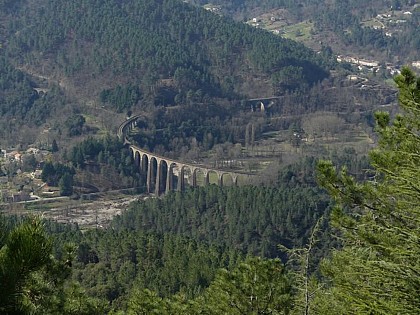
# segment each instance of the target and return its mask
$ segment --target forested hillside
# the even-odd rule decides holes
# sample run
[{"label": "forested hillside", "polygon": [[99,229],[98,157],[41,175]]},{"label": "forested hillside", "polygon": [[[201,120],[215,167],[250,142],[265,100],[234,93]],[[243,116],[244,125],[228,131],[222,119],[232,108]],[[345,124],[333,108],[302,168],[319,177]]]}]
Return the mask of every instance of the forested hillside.
[{"label": "forested hillside", "polygon": [[[47,149],[38,161],[32,152],[30,161],[19,161],[19,150],[0,160],[2,193],[28,190],[41,196],[43,187],[48,196],[29,202],[8,201],[9,216],[0,215],[0,314],[215,314],[396,314],[420,314],[419,184],[420,78],[404,67],[394,81],[399,89],[400,113],[372,113],[375,108],[392,110],[394,94],[377,83],[373,70],[364,77],[352,74],[349,66],[336,66],[332,50],[323,44],[319,54],[295,42],[178,0],[0,0],[0,140],[12,148],[32,144]],[[418,18],[416,14],[403,26],[399,40],[376,32],[360,24],[383,7],[379,1],[263,0],[214,1],[241,21],[260,12],[280,6],[297,19],[310,19],[316,30],[336,35],[345,45],[363,45],[362,50],[383,49],[389,56],[398,51],[410,60],[418,45]],[[252,183],[222,187],[213,184],[168,192],[161,196],[127,195],[143,191],[146,176],[121,140],[109,134],[128,116],[142,112],[127,138],[145,149],[175,159],[201,163],[252,178]],[[99,197],[110,194],[106,189],[116,189],[125,210],[102,225],[97,218],[93,228],[42,220],[51,213],[59,213],[56,218],[74,219]],[[40,179],[29,180],[24,165],[31,171],[42,167]],[[413,1],[394,1],[386,6],[414,6]],[[148,158],[148,174],[154,177],[152,158]],[[65,197],[51,197],[55,185]],[[263,101],[249,98],[276,95]],[[34,215],[27,218],[19,215],[21,210]],[[114,199],[103,206],[111,211]],[[201,6],[207,1],[188,1]],[[35,138],[38,131],[45,144]],[[71,213],[70,205],[81,210]],[[180,168],[177,175],[187,178]]]},{"label": "forested hillside", "polygon": [[[260,256],[265,259],[281,257],[286,261],[286,255],[276,247],[280,244],[288,248],[301,248],[308,242],[311,229],[320,218],[328,213],[328,199],[324,192],[316,188],[313,170],[315,159],[308,159],[287,168],[278,173],[278,187],[241,187],[221,188],[214,185],[184,192],[174,192],[162,198],[153,198],[133,203],[127,211],[115,218],[108,228],[83,231],[76,225],[62,225],[52,222],[46,222],[46,229],[54,240],[53,252],[58,261],[71,260],[72,274],[67,275],[68,279],[82,286],[80,297],[88,307],[92,301],[105,301],[110,304],[104,309],[127,310],[129,301],[146,289],[150,290],[162,298],[169,298],[176,294],[182,295],[184,299],[198,298],[204,293],[213,281],[221,268],[233,270],[248,257]],[[311,260],[311,271],[317,270],[320,258],[328,252],[328,248],[334,241],[326,234],[329,229],[327,221],[323,220],[320,229],[320,241]],[[351,169],[360,169],[363,162],[342,156],[337,162],[345,164]],[[70,257],[64,244],[73,244],[74,248]],[[273,265],[274,271],[282,267],[279,260]],[[8,219],[9,227],[15,224],[14,219]],[[90,141],[81,146],[89,146]],[[271,263],[264,262],[268,268]]]},{"label": "forested hillside", "polygon": [[183,236],[176,236],[170,233],[160,234],[128,230],[121,226],[105,230],[92,230],[84,232],[73,226],[59,226],[50,222],[48,229],[55,239],[55,253],[60,259],[65,253],[61,245],[67,242],[77,244],[77,249],[75,253],[72,278],[83,286],[90,296],[101,299],[114,304],[113,308],[126,307],[127,298],[133,289],[150,289],[165,297],[181,292],[189,297],[196,297],[208,286],[219,268],[232,268],[245,257],[241,252],[218,245],[211,245],[207,243]]},{"label": "forested hillside", "polygon": [[11,141],[15,138],[12,133],[16,123],[24,123],[34,128],[34,130],[45,122],[48,117],[53,114],[55,109],[60,107],[67,102],[66,98],[60,90],[56,88],[51,89],[49,93],[43,97],[33,89],[37,86],[35,81],[25,73],[17,69],[8,58],[4,56],[0,56],[0,127],[0,136]]},{"label": "forested hillside", "polygon": [[[361,0],[343,1],[309,0],[236,0],[220,1],[192,0],[188,2],[200,5],[211,4],[220,6],[223,13],[238,20],[249,20],[263,13],[275,10],[287,10],[286,16],[290,17],[290,22],[295,23],[306,21],[312,25],[312,35],[318,34],[316,38],[322,41],[322,45],[331,45],[343,54],[360,52],[390,62],[417,60],[420,47],[420,38],[418,28],[420,13],[419,8],[415,6],[419,2],[412,0],[379,0],[365,1]],[[382,14],[391,16],[391,24],[399,27],[397,32],[384,30],[384,24],[379,20],[373,24],[371,20]],[[411,13],[402,14],[407,11]],[[377,49],[376,53],[373,49]]]},{"label": "forested hillside", "polygon": [[156,199],[131,205],[131,209],[115,220],[115,224],[120,224],[129,229],[159,233],[169,232],[181,235],[234,248],[258,256],[277,257],[281,254],[275,246],[280,243],[289,247],[302,246],[307,240],[310,229],[321,215],[326,211],[327,201],[322,199],[320,191],[313,188],[305,188],[300,185],[292,188],[280,187],[276,189],[252,187],[226,189],[222,190],[216,186],[187,192],[183,194],[172,194],[161,200]]},{"label": "forested hillside", "polygon": [[85,84],[92,80],[103,81],[104,85],[111,82],[104,77],[113,76],[124,85],[129,82],[140,84],[146,93],[151,85],[158,83],[160,79],[173,79],[174,90],[185,98],[186,91],[200,91],[211,96],[233,96],[235,92],[241,92],[241,84],[252,78],[267,79],[281,72],[285,66],[294,66],[301,77],[301,83],[310,84],[323,78],[328,74],[323,64],[328,64],[328,60],[322,60],[304,46],[288,40],[282,40],[266,32],[248,27],[188,5],[179,1],[96,1],[28,0],[16,5],[10,9],[13,13],[4,17],[15,22],[5,24],[8,39],[3,45],[9,56],[19,63],[32,68],[44,67],[45,73],[57,76],[66,76],[78,81],[76,85]]},{"label": "forested hillside", "polygon": [[[162,297],[168,298],[175,294],[181,294],[186,298],[195,298],[201,295],[215,278],[219,268],[233,269],[247,257],[281,258],[286,262],[287,254],[278,248],[279,244],[287,248],[302,248],[309,241],[312,228],[323,215],[325,219],[329,212],[329,201],[327,195],[316,187],[314,175],[315,159],[306,159],[280,170],[275,187],[230,187],[222,188],[212,185],[183,192],[174,192],[161,198],[151,198],[132,203],[127,211],[116,217],[108,227],[84,231],[74,224],[66,226],[51,222],[46,222],[46,230],[55,238],[53,252],[58,260],[70,259],[63,244],[74,244],[75,248],[71,257],[73,273],[68,276],[86,291],[87,296],[110,303],[112,309],[125,309],[133,292],[149,289]],[[309,269],[313,272],[317,270],[320,259],[325,256],[336,241],[329,236],[330,229],[327,220],[322,219],[318,232],[319,242],[313,252]],[[340,165],[345,165],[355,173],[368,166],[365,161],[350,155],[345,155],[333,158]],[[109,149],[112,145],[89,140],[82,143],[81,148],[89,148],[105,146]]]},{"label": "forested hillside", "polygon": [[[43,128],[51,128],[50,133],[57,139],[82,136],[96,132],[100,129],[109,130],[116,127],[118,121],[110,118],[110,113],[115,112],[121,113],[118,119],[123,120],[125,112],[153,110],[155,106],[182,105],[193,102],[212,103],[216,100],[226,104],[228,100],[287,93],[291,91],[305,89],[329,76],[329,69],[334,62],[327,56],[320,56],[301,44],[276,37],[269,33],[210,13],[203,9],[178,1],[99,1],[24,0],[20,1],[1,1],[0,6],[0,41],[2,81],[9,82],[0,93],[1,129],[9,135],[6,145],[15,145],[20,137],[26,145],[35,142]],[[72,135],[61,128],[73,115],[92,115],[98,119],[86,121],[83,131]],[[27,126],[23,129],[18,127],[24,121]]]},{"label": "forested hillside", "polygon": [[[307,160],[300,164],[288,167],[279,173],[277,188],[249,187],[222,189],[210,186],[205,189],[167,195],[160,200],[147,200],[134,204],[133,208],[114,221],[109,228],[81,232],[77,225],[63,226],[50,222],[43,226],[39,219],[19,220],[0,217],[0,312],[7,314],[43,314],[47,313],[80,314],[124,313],[133,314],[252,314],[260,312],[283,314],[418,314],[420,306],[417,294],[419,286],[419,181],[417,176],[420,160],[416,153],[420,144],[419,135],[420,80],[406,67],[395,80],[399,88],[402,113],[391,122],[390,113],[378,112],[376,116],[379,144],[370,154],[371,171],[367,172],[365,161],[349,156],[339,157],[334,164],[330,161],[317,161],[317,182],[329,192],[334,201],[331,213],[325,207],[330,204],[323,193],[314,188],[314,160]],[[279,255],[273,250],[277,244],[286,255],[285,265],[278,259],[269,259],[253,255]],[[320,254],[324,260],[318,266]],[[326,220],[319,220],[321,213]],[[162,212],[157,213],[157,204]]]}]

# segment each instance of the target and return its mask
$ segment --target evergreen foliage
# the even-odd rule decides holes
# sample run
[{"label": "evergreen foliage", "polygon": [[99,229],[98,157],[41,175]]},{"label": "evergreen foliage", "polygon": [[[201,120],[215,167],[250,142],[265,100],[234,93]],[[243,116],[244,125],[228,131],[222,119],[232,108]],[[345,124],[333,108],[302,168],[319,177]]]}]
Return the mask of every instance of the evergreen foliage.
[{"label": "evergreen foliage", "polygon": [[54,138],[51,146],[51,152],[55,153],[55,152],[59,151],[59,148],[56,140]]},{"label": "evergreen foliage", "polygon": [[67,129],[67,134],[69,137],[81,135],[82,134],[84,125],[86,121],[83,115],[77,114],[76,114],[67,118],[65,122],[65,126]]},{"label": "evergreen foliage", "polygon": [[68,196],[72,195],[73,191],[73,177],[71,174],[67,173],[65,173],[60,179],[58,184],[60,189],[60,195],[63,196]]},{"label": "evergreen foliage", "polygon": [[105,305],[96,300],[87,297],[83,290],[77,283],[72,283],[68,281],[71,271],[70,267],[72,262],[74,245],[62,246],[62,260],[55,259],[52,255],[53,243],[51,237],[47,235],[40,220],[36,218],[31,218],[21,222],[14,222],[0,218],[0,314],[16,314],[103,314]]},{"label": "evergreen foliage", "polygon": [[42,224],[38,221],[28,222],[10,231],[6,232],[4,228],[0,230],[2,242],[0,252],[0,309],[1,313],[12,313],[16,312],[29,313],[35,308],[38,292],[27,292],[26,287],[31,281],[36,281],[32,277],[50,262],[50,254],[52,247],[51,241],[42,229]]},{"label": "evergreen foliage", "polygon": [[62,177],[67,174],[68,175],[72,177],[75,173],[75,170],[73,168],[60,163],[54,163],[50,161],[46,161],[48,162],[45,162],[43,167],[41,177],[42,181],[47,183],[49,185],[53,186],[57,186]]},{"label": "evergreen foliage", "polygon": [[78,229],[68,227],[64,228],[51,223],[49,229],[55,234],[57,257],[63,255],[60,245],[65,242],[73,242],[78,244],[74,265],[73,279],[82,285],[90,295],[113,303],[114,308],[125,308],[128,297],[132,291],[148,289],[157,292],[159,296],[168,297],[179,292],[189,298],[193,298],[199,295],[205,288],[209,286],[219,268],[226,268],[230,269],[243,258],[238,252],[219,246],[209,246],[204,243],[178,236],[168,234],[160,235],[135,231],[129,231],[123,228],[118,228],[102,230],[91,230],[83,233]]},{"label": "evergreen foliage", "polygon": [[[286,66],[299,68],[303,82],[310,85],[324,78],[328,75],[321,58],[302,45],[289,40],[282,39],[267,32],[225,19],[201,9],[186,4],[181,1],[166,0],[162,1],[118,1],[114,0],[98,1],[79,0],[70,2],[62,0],[31,0],[21,3],[20,14],[15,16],[17,22],[7,25],[7,34],[18,34],[10,37],[10,44],[6,46],[9,56],[31,63],[39,61],[39,53],[48,54],[54,63],[66,76],[73,77],[86,73],[96,77],[111,72],[114,76],[124,75],[124,80],[139,83],[148,89],[162,78],[175,78],[175,90],[182,97],[186,97],[189,90],[195,92],[201,89],[206,95],[230,97],[239,82],[235,77],[241,69],[248,73],[257,72],[265,76],[275,74]],[[127,104],[115,104],[119,109]],[[251,65],[251,70],[242,65]]]},{"label": "evergreen foliage", "polygon": [[135,165],[135,164],[128,148],[124,146],[122,142],[118,138],[108,135],[101,138],[96,138],[90,137],[84,140],[73,147],[66,157],[73,165],[75,167],[92,171],[93,172],[107,174],[108,177],[111,177],[111,173],[116,173],[116,176],[119,176],[118,183],[120,187],[142,187],[143,179],[140,175],[139,167]]},{"label": "evergreen foliage", "polygon": [[5,56],[1,55],[0,58],[0,116],[8,119],[15,118],[28,124],[29,125],[40,125],[50,116],[51,106],[51,101],[54,100],[58,102],[61,96],[57,95],[58,90],[52,90],[51,94],[47,97],[40,96],[34,89],[35,84],[28,76],[21,71],[16,69],[8,60]]},{"label": "evergreen foliage", "polygon": [[235,314],[239,315],[244,314],[289,314],[293,307],[294,295],[292,284],[292,279],[285,269],[279,259],[271,259],[251,258],[242,263],[232,271],[221,270],[215,280],[209,288],[205,295],[205,308],[209,314]]},{"label": "evergreen foliage", "polygon": [[150,290],[134,291],[128,304],[128,314],[230,314],[234,315],[251,314],[289,314],[293,306],[294,293],[291,279],[279,260],[266,260],[259,258],[249,258],[231,271],[220,270],[216,278],[202,296],[192,300],[188,300],[181,294],[163,300]]},{"label": "evergreen foliage", "polygon": [[118,85],[115,89],[107,89],[103,90],[100,94],[100,100],[102,103],[109,104],[113,107],[115,107],[118,112],[121,112],[132,107],[137,104],[141,97],[141,93],[138,87],[130,85],[126,86],[122,86]]},{"label": "evergreen foliage", "polygon": [[319,312],[325,314],[350,313],[357,314],[418,314],[420,310],[419,292],[420,288],[419,274],[420,270],[420,179],[419,175],[420,163],[419,151],[420,145],[420,79],[405,67],[395,79],[400,91],[399,97],[402,113],[397,115],[392,121],[388,113],[380,112],[376,114],[377,130],[380,136],[378,146],[370,154],[370,160],[375,172],[370,180],[359,183],[352,177],[348,175],[345,169],[337,173],[331,162],[321,162],[318,167],[320,183],[328,190],[337,203],[333,213],[333,220],[342,232],[343,249],[334,251],[330,260],[325,263],[325,274],[332,280],[332,288],[318,301]]},{"label": "evergreen foliage", "polygon": [[320,198],[320,192],[314,188],[308,187],[291,187],[283,186],[278,188],[252,187],[221,188],[213,185],[203,188],[199,188],[182,193],[171,193],[163,199],[149,199],[145,201],[140,201],[131,205],[130,209],[114,220],[114,226],[123,226],[131,230],[160,233],[169,232],[178,235],[185,235],[198,240],[219,244],[254,255],[269,257],[276,257],[280,254],[276,245],[280,243],[288,247],[301,246],[308,240],[308,230],[325,211],[328,204],[327,200]]}]

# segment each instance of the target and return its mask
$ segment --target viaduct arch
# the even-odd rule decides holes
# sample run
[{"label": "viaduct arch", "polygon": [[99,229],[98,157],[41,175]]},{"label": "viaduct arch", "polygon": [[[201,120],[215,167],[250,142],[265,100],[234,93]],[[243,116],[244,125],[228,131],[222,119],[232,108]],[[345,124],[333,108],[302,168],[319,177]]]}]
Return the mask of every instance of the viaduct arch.
[{"label": "viaduct arch", "polygon": [[137,120],[141,115],[131,117],[121,124],[118,130],[118,135],[120,139],[124,141],[124,144],[128,145],[130,152],[138,168],[146,174],[146,182],[147,192],[156,194],[157,195],[171,191],[176,190],[180,191],[184,190],[187,182],[193,187],[198,186],[198,173],[203,176],[204,185],[210,184],[210,173],[216,174],[218,186],[223,186],[224,178],[229,177],[233,185],[238,185],[238,176],[242,174],[238,172],[231,172],[208,167],[196,164],[191,164],[167,158],[153,153],[143,149],[133,144],[128,140],[127,135],[137,124]]}]

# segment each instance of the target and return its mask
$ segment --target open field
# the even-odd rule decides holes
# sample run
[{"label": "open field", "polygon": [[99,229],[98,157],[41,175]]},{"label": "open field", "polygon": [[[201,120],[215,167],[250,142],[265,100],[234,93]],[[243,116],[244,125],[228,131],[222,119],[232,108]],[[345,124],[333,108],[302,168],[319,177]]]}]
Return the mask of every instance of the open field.
[{"label": "open field", "polygon": [[309,21],[303,21],[305,22],[298,23],[293,25],[287,26],[282,29],[282,35],[280,36],[297,41],[307,41],[311,39],[312,35],[311,36],[311,31],[313,28],[313,23],[307,22]]},{"label": "open field", "polygon": [[59,200],[46,200],[30,203],[19,203],[4,205],[0,206],[1,212],[9,214],[22,215],[39,215],[43,218],[50,219],[63,223],[75,223],[84,228],[91,227],[103,227],[107,226],[114,216],[119,214],[126,209],[130,203],[146,196],[140,196],[128,195],[116,192],[105,192],[101,194],[95,194],[94,200],[72,200],[68,198],[64,198]]}]

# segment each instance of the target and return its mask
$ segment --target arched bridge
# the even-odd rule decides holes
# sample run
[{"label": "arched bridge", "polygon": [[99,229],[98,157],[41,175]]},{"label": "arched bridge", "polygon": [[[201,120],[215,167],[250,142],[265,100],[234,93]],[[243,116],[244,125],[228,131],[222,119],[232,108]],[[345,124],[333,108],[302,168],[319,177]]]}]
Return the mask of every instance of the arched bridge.
[{"label": "arched bridge", "polygon": [[236,172],[231,172],[207,167],[203,165],[191,164],[167,158],[145,150],[133,144],[131,144],[127,137],[128,133],[137,126],[137,119],[141,116],[139,115],[128,118],[125,122],[121,124],[118,130],[118,136],[128,146],[136,164],[146,175],[146,181],[147,191],[157,195],[174,190],[184,191],[186,184],[186,179],[190,185],[194,187],[198,186],[199,179],[202,179],[202,184],[207,185],[210,183],[210,175],[217,176],[217,185],[222,186],[225,180],[229,179],[233,185],[238,185],[238,175],[252,176],[248,174]]}]

